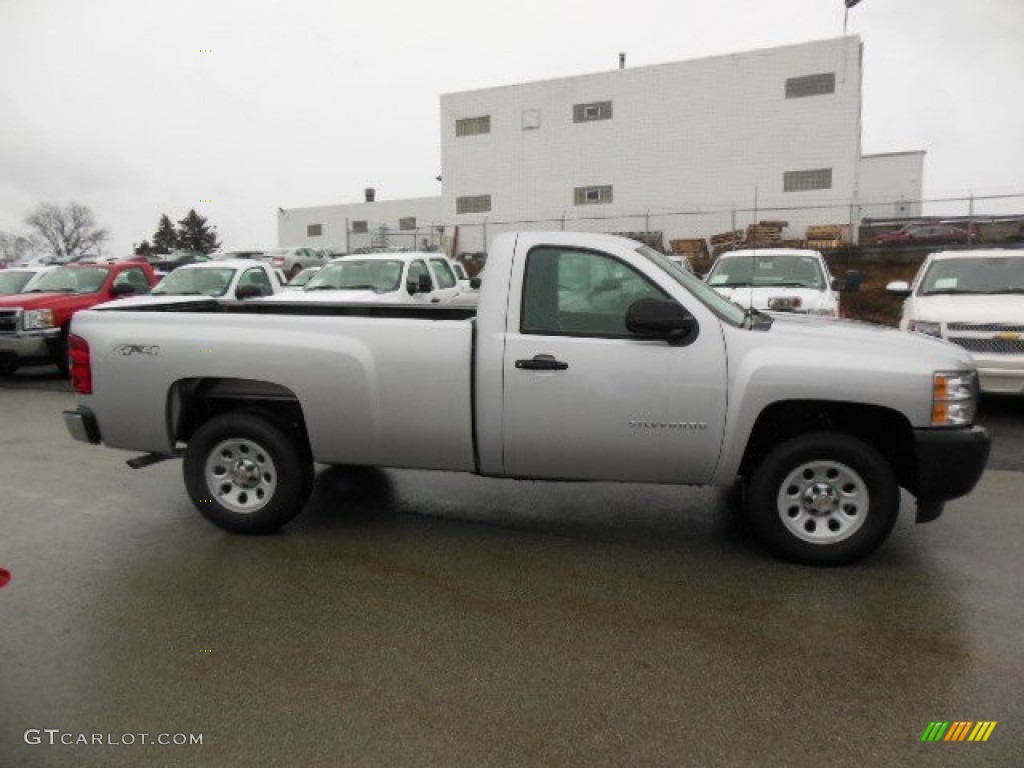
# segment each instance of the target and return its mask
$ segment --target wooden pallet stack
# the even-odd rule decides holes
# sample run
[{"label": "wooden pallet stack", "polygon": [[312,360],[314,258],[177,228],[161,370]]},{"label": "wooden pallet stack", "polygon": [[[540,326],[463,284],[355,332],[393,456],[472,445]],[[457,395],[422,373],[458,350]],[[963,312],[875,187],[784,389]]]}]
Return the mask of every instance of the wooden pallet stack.
[{"label": "wooden pallet stack", "polygon": [[805,247],[816,250],[832,249],[841,247],[849,242],[849,225],[809,225],[806,230],[806,236]]},{"label": "wooden pallet stack", "polygon": [[751,224],[746,228],[745,246],[773,246],[778,247],[782,240],[782,231],[788,226],[788,222],[780,221],[762,221],[757,224]]},{"label": "wooden pallet stack", "polygon": [[714,234],[710,237],[710,241],[712,253],[716,257],[721,253],[736,248],[742,244],[744,240],[744,230],[732,230],[730,231]]},{"label": "wooden pallet stack", "polygon": [[687,257],[692,260],[706,260],[710,257],[706,241],[702,238],[685,238],[683,239],[674,239],[670,240],[670,245],[672,252]]}]

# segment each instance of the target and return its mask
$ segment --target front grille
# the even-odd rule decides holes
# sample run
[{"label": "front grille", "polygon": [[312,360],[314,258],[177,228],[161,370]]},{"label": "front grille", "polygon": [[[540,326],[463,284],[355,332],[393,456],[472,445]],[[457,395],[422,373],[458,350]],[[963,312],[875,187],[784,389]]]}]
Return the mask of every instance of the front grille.
[{"label": "front grille", "polygon": [[1018,355],[1024,354],[1024,340],[1008,340],[992,338],[960,337],[951,337],[947,339],[971,352],[977,352],[997,354]]},{"label": "front grille", "polygon": [[18,328],[18,320],[21,310],[19,309],[11,310],[0,310],[0,333],[8,333],[13,334],[17,332]]},{"label": "front grille", "polygon": [[948,330],[953,331],[999,332],[1011,332],[1024,333],[1024,325],[1017,324],[997,323],[981,323],[959,322],[947,323]]}]

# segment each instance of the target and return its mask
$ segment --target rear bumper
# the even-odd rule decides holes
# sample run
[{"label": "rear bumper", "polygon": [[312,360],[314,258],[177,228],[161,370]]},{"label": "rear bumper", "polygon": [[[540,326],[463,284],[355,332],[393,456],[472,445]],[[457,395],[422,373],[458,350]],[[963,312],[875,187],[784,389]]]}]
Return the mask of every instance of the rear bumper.
[{"label": "rear bumper", "polygon": [[72,437],[79,441],[93,444],[97,444],[101,442],[99,427],[94,414],[86,408],[80,406],[76,409],[63,411],[63,417],[65,426]]},{"label": "rear bumper", "polygon": [[915,431],[918,482],[915,494],[918,500],[918,523],[934,519],[940,515],[945,501],[963,496],[971,492],[984,472],[989,454],[991,442],[987,431],[979,425],[964,429],[944,430],[932,429]]}]

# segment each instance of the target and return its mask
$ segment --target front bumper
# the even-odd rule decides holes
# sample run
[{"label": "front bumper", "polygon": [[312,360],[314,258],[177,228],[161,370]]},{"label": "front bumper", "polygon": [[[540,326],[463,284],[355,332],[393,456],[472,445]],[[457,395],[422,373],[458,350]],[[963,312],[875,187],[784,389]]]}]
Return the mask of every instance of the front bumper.
[{"label": "front bumper", "polygon": [[94,414],[88,409],[79,405],[76,409],[63,411],[63,417],[65,426],[72,437],[78,441],[96,444],[101,442],[99,427]]},{"label": "front bumper", "polygon": [[936,518],[941,514],[944,501],[964,496],[972,491],[984,471],[990,451],[991,441],[987,431],[982,427],[976,425],[969,428],[949,430],[931,429],[919,429],[914,432],[917,463],[917,485],[915,494],[918,500],[917,522],[925,522]]},{"label": "front bumper", "polygon": [[49,358],[51,346],[54,340],[60,337],[60,328],[43,331],[0,335],[0,358],[9,358],[31,360]]}]

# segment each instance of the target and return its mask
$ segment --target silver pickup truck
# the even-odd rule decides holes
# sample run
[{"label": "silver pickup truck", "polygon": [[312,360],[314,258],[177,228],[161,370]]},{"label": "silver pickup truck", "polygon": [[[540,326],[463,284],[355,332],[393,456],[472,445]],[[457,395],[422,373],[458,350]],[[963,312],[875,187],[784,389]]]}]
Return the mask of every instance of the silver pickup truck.
[{"label": "silver pickup truck", "polygon": [[773,317],[732,303],[646,245],[614,236],[561,232],[504,234],[494,239],[477,308],[250,302],[232,305],[211,300],[169,307],[95,309],[76,315],[70,340],[71,373],[79,404],[64,419],[76,439],[146,452],[134,465],[182,455],[185,486],[198,511],[219,527],[236,532],[267,533],[283,526],[302,510],[311,491],[315,463],[448,470],[511,478],[730,486],[742,482],[750,525],[769,549],[788,560],[824,565],[848,563],[873,552],[888,536],[899,513],[901,486],[916,497],[919,523],[938,518],[945,501],[971,492],[983,471],[990,447],[987,432],[973,424],[978,393],[976,371],[967,352],[945,342],[870,325],[810,317]]}]

